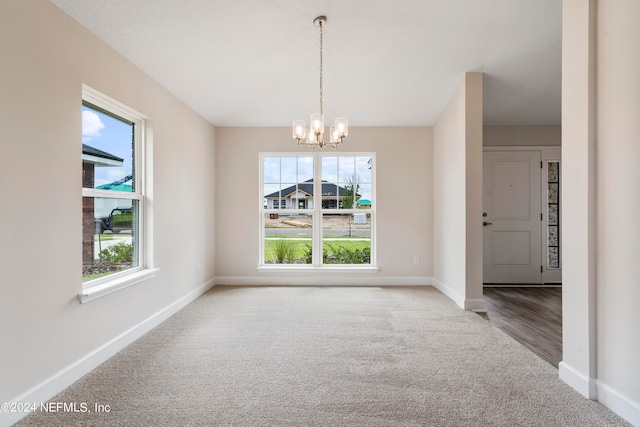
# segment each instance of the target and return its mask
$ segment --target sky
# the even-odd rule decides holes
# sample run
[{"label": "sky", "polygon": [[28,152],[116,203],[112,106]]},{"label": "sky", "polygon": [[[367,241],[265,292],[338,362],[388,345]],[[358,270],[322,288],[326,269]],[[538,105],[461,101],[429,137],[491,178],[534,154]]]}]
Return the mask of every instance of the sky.
[{"label": "sky", "polygon": [[116,181],[132,173],[132,125],[123,122],[83,105],[82,110],[82,143],[101,150],[118,157],[124,159],[122,167],[110,166],[112,167],[95,167],[95,187]]}]

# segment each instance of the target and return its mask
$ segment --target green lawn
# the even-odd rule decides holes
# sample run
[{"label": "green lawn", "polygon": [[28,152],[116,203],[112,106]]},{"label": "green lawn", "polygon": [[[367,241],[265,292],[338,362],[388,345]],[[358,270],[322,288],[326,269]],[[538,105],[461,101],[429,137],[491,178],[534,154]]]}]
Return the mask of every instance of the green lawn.
[{"label": "green lawn", "polygon": [[114,233],[105,233],[100,235],[96,234],[94,236],[94,242],[103,241],[108,241],[116,239],[116,238],[120,239],[128,237],[132,237],[130,233],[113,234]]}]

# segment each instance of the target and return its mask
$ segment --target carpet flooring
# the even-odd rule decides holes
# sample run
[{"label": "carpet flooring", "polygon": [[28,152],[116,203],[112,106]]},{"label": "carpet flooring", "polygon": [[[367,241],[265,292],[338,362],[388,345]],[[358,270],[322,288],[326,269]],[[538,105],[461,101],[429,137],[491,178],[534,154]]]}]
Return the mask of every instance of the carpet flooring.
[{"label": "carpet flooring", "polygon": [[[51,400],[55,402],[86,403],[90,410],[84,413],[33,413],[21,421],[18,426],[586,426],[622,426],[629,425],[599,403],[585,399],[558,379],[558,371],[477,314],[462,310],[432,287],[218,287],[213,289]],[[95,412],[94,403],[110,407],[108,412]]]}]

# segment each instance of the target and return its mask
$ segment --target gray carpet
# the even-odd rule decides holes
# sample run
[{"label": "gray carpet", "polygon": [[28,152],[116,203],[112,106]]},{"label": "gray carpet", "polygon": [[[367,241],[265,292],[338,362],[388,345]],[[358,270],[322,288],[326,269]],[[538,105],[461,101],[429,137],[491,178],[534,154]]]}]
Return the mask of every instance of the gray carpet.
[{"label": "gray carpet", "polygon": [[586,400],[558,379],[557,370],[477,315],[463,310],[431,287],[407,288],[217,287],[55,397],[52,401],[94,403],[110,405],[110,413],[52,414],[34,413],[21,422],[21,426],[442,426],[618,426],[627,424],[599,403]]}]

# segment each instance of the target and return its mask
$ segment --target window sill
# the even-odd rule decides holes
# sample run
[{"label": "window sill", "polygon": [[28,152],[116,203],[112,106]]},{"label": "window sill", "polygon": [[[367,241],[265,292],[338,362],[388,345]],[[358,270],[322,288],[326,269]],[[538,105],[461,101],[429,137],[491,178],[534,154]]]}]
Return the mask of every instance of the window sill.
[{"label": "window sill", "polygon": [[145,269],[131,274],[89,287],[83,290],[79,295],[80,302],[83,304],[91,301],[103,296],[151,278],[155,276],[155,272],[159,269]]},{"label": "window sill", "polygon": [[307,273],[311,272],[326,273],[369,273],[373,274],[378,273],[379,268],[374,266],[313,266],[303,265],[305,266],[287,265],[280,264],[276,265],[258,266],[258,272],[275,273],[280,273],[285,272],[289,273],[298,272],[302,272]]}]

